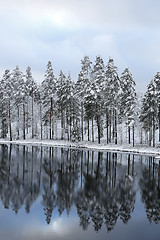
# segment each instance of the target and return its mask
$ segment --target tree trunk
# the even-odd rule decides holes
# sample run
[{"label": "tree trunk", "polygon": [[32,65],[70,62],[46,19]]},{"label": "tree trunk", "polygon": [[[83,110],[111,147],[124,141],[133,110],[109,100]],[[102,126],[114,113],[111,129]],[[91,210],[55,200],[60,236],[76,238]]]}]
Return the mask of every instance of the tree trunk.
[{"label": "tree trunk", "polygon": [[68,142],[70,140],[69,131],[69,118],[70,117],[66,116],[67,120],[66,118],[67,124],[67,130]]},{"label": "tree trunk", "polygon": [[33,107],[34,103],[34,99],[33,92],[33,88],[32,90],[32,138],[34,138],[34,116],[33,118],[34,110],[34,105]]},{"label": "tree trunk", "polygon": [[9,101],[9,107],[8,111],[9,119],[9,127],[10,137],[10,141],[12,141],[12,135],[11,122],[11,114],[10,110],[11,112],[10,105],[10,98]]},{"label": "tree trunk", "polygon": [[149,143],[147,142],[149,142],[148,137],[148,133],[149,132],[145,131],[145,142],[148,146]]},{"label": "tree trunk", "polygon": [[111,118],[112,112],[113,111],[109,110],[110,114],[109,125],[109,141],[111,144]]},{"label": "tree trunk", "polygon": [[142,129],[141,127],[140,138],[140,144],[144,143],[143,142],[143,134]]},{"label": "tree trunk", "polygon": [[23,138],[25,141],[25,104],[23,99]]},{"label": "tree trunk", "polygon": [[115,120],[115,144],[117,144],[117,117],[116,108],[115,110],[115,116],[114,114]]},{"label": "tree trunk", "polygon": [[128,143],[130,144],[131,143],[130,138],[130,126],[128,126]]},{"label": "tree trunk", "polygon": [[112,121],[113,125],[112,138],[114,143],[115,133],[115,109],[113,109],[113,117]]},{"label": "tree trunk", "polygon": [[3,113],[4,109],[3,108],[3,103],[2,106],[2,118],[1,122],[2,120],[2,125],[1,130],[2,128],[1,134],[2,138],[5,138],[5,126]]},{"label": "tree trunk", "polygon": [[158,118],[159,122],[159,143],[160,141],[160,106],[159,104],[159,109],[158,116],[159,120]]},{"label": "tree trunk", "polygon": [[52,111],[52,139],[54,139],[54,135],[55,127],[54,122],[54,118],[53,109]]},{"label": "tree trunk", "polygon": [[155,147],[155,122],[154,111],[153,113],[153,120],[152,118],[153,122],[153,147]]},{"label": "tree trunk", "polygon": [[20,122],[19,115],[19,104],[17,110],[18,115],[18,119],[17,132],[18,137],[17,137],[19,140],[19,126]]},{"label": "tree trunk", "polygon": [[106,111],[106,133],[107,141],[107,145],[109,142],[109,138],[108,125],[109,125],[108,118],[108,108]]},{"label": "tree trunk", "polygon": [[84,119],[83,112],[83,101],[81,104],[81,132],[82,142],[84,140],[83,127],[83,117]]},{"label": "tree trunk", "polygon": [[98,144],[100,144],[101,133],[100,124],[100,117],[101,116],[97,115],[97,121],[98,135]]},{"label": "tree trunk", "polygon": [[51,96],[50,103],[50,141],[52,138],[52,117],[53,113],[52,110],[53,112],[52,102],[52,98]]},{"label": "tree trunk", "polygon": [[40,101],[40,129],[41,127],[40,131],[41,135],[41,141],[43,137],[42,134],[43,129],[42,126],[42,105]]},{"label": "tree trunk", "polygon": [[149,146],[151,146],[152,136],[152,127],[150,127],[149,132]]},{"label": "tree trunk", "polygon": [[8,123],[7,119],[6,106],[5,107],[6,103],[4,102],[1,107],[2,107],[1,110],[2,110],[1,115],[2,126],[1,127],[2,130],[1,131],[2,138],[3,138],[7,137],[8,129]]},{"label": "tree trunk", "polygon": [[90,141],[89,128],[89,118],[87,122],[88,130],[88,141]]},{"label": "tree trunk", "polygon": [[134,123],[133,125],[133,148],[135,144],[134,141]]},{"label": "tree trunk", "polygon": [[73,128],[75,128],[75,122],[74,109],[74,101],[73,103],[73,107],[72,105],[73,109],[72,118]]},{"label": "tree trunk", "polygon": [[70,115],[70,121],[69,119],[70,123],[70,141],[72,137],[72,119]]},{"label": "tree trunk", "polygon": [[94,126],[93,115],[92,118],[92,142],[94,142]]},{"label": "tree trunk", "polygon": [[62,141],[64,137],[63,132],[63,111],[61,107],[61,139]]},{"label": "tree trunk", "polygon": [[29,109],[28,105],[29,97],[27,97],[27,117],[26,121],[27,129],[27,135],[28,133],[28,127],[29,115],[28,117],[29,113],[29,110],[28,107]]}]

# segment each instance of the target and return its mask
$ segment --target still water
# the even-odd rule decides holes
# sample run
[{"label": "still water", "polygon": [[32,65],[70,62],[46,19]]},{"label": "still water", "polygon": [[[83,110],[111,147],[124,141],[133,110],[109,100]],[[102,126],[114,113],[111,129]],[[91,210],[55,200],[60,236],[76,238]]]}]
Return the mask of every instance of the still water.
[{"label": "still water", "polygon": [[14,145],[0,145],[0,239],[7,240],[70,240],[74,239],[78,240],[97,239],[117,240],[148,239],[156,240],[160,239],[160,163],[154,157],[121,153],[90,151],[63,148],[22,146]]}]

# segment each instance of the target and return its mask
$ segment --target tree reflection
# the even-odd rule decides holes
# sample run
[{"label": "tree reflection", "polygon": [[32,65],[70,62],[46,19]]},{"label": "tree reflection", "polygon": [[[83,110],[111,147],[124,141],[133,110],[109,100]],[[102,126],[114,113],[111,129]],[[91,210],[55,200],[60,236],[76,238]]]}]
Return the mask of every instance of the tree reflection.
[{"label": "tree reflection", "polygon": [[86,231],[91,223],[97,232],[105,225],[107,230],[111,231],[119,220],[124,223],[127,224],[131,217],[135,204],[137,187],[136,182],[138,177],[141,194],[146,210],[147,218],[151,221],[158,223],[160,219],[160,166],[154,162],[154,158],[149,158],[147,164],[139,161],[140,167],[137,171],[135,165],[134,155],[127,154],[84,151],[80,151],[73,149],[46,147],[34,147],[10,145],[1,145],[0,150],[0,199],[5,208],[11,208],[17,214],[23,206],[28,214],[32,205],[40,195],[47,224],[51,223],[53,211],[58,211],[60,216],[65,211],[69,215],[73,206],[75,206],[79,217],[80,225]]},{"label": "tree reflection", "polygon": [[158,223],[160,220],[160,175],[160,162],[159,160],[159,164],[156,164],[153,157],[149,157],[148,160],[148,164],[143,167],[144,168],[142,174],[141,179],[140,177],[139,183],[141,191],[142,200],[145,206],[147,217],[149,221],[150,222],[155,221],[153,222]]},{"label": "tree reflection", "polygon": [[[35,174],[33,167],[33,163],[35,159],[33,152],[33,148],[31,153],[27,156],[29,157],[27,160],[28,164],[29,167],[31,164],[32,168],[32,172],[28,166],[28,171],[25,168],[25,162],[24,157],[26,158],[25,154],[27,150],[23,147],[23,151],[20,152],[19,146],[12,146],[12,144],[9,148],[7,145],[1,145],[1,151],[0,149],[1,154],[0,163],[0,194],[1,200],[5,208],[10,208],[14,210],[16,214],[17,214],[20,208],[26,205],[26,211],[29,212],[31,204],[36,200],[38,195],[40,194],[40,190],[38,184],[37,186]],[[30,154],[33,157],[31,158],[30,159]],[[35,160],[35,164],[36,166],[36,162]]]}]

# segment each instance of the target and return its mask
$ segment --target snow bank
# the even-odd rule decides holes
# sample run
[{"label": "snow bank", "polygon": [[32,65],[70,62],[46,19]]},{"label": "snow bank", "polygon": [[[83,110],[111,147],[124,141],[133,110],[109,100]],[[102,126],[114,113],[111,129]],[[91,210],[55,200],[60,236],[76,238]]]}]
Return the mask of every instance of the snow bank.
[{"label": "snow bank", "polygon": [[63,140],[39,140],[35,139],[23,140],[15,140],[11,142],[11,141],[3,139],[0,139],[0,144],[8,144],[12,143],[13,144],[32,145],[36,146],[37,145],[45,146],[62,147],[66,147],[79,148],[91,150],[110,151],[130,152],[135,154],[139,154],[156,155],[160,160],[160,147],[155,148],[151,147],[140,146],[133,147],[130,145],[122,145],[106,144],[104,143],[100,144],[89,142],[81,142],[75,143]]}]

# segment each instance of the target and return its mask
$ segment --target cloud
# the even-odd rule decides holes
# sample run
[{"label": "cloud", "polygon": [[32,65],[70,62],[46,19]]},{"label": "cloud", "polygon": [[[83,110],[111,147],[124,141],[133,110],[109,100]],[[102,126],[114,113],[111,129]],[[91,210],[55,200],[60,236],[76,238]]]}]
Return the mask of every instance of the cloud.
[{"label": "cloud", "polygon": [[140,87],[150,81],[150,77],[154,75],[158,68],[160,60],[159,56],[160,46],[159,24],[160,18],[159,12],[160,2],[157,0],[113,0],[66,0],[23,0],[1,0],[0,11],[0,27],[1,31],[0,46],[1,55],[0,64],[1,68],[0,72],[6,68],[13,69],[17,64],[24,71],[29,64],[32,68],[33,72],[42,81],[48,60],[52,61],[55,74],[58,75],[61,68],[67,75],[70,70],[72,75],[76,80],[80,67],[80,61],[84,55],[89,55],[93,63],[96,56],[100,54],[103,57],[106,64],[109,56],[113,57],[121,73],[127,65],[131,70],[136,78]]},{"label": "cloud", "polygon": [[26,1],[14,0],[14,4],[12,0],[1,0],[1,8],[7,12],[18,13],[24,15],[29,16],[28,21],[33,18],[38,20],[39,16],[43,17],[47,17],[60,23],[64,21],[65,25],[69,27],[82,27],[86,26],[95,27],[118,27],[129,26],[134,27],[147,26],[159,26],[158,20],[160,20],[159,12],[160,2],[157,0],[129,0],[116,0],[112,1],[108,0],[66,0],[30,0]]}]

